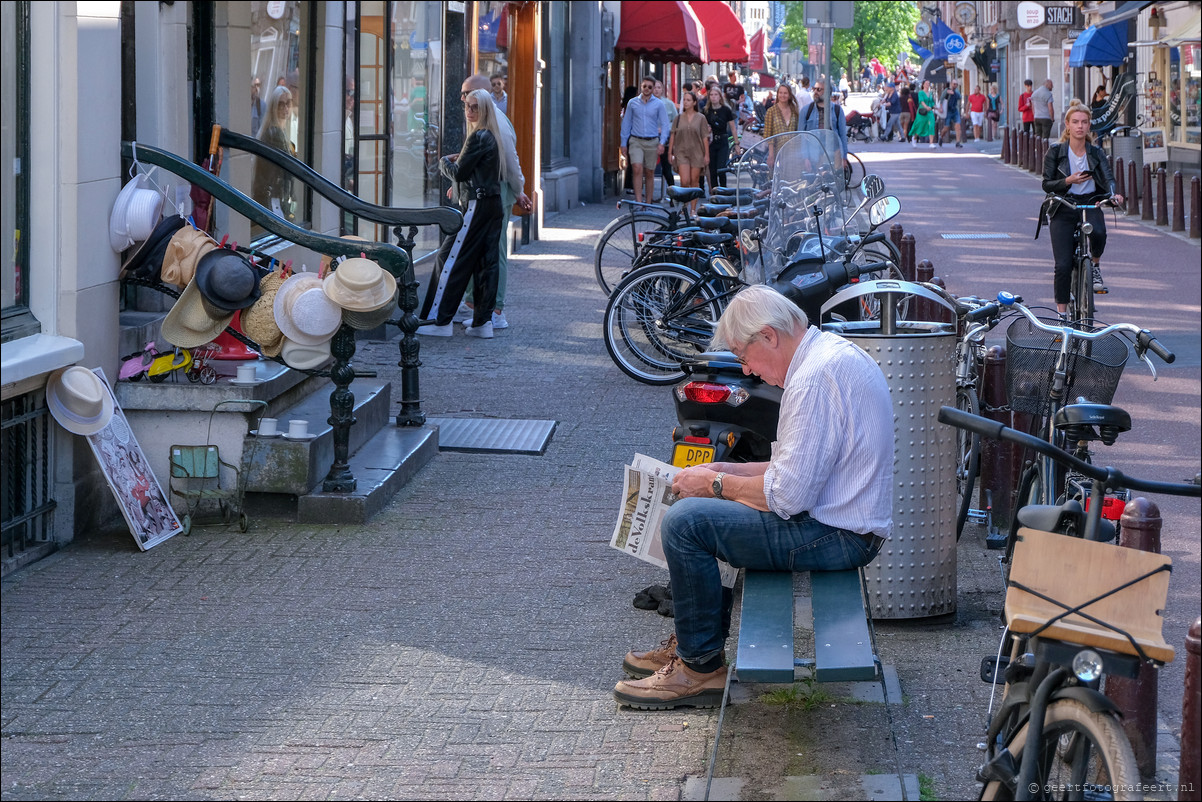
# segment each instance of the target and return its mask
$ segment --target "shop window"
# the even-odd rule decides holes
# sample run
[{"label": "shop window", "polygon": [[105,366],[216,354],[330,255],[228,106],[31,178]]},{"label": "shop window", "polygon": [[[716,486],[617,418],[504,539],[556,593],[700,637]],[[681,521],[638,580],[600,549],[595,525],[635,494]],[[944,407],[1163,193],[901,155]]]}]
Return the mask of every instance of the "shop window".
[{"label": "shop window", "polygon": [[[250,60],[251,74],[247,85],[251,110],[249,134],[277,149],[311,164],[312,158],[312,123],[314,116],[312,93],[313,70],[311,5],[291,0],[287,2],[265,2],[258,0],[251,2],[251,41]],[[279,216],[301,226],[307,218],[307,205],[301,184],[267,161],[255,160],[252,181],[252,198]],[[251,234],[257,236],[266,232],[255,226]]]},{"label": "shop window", "polygon": [[0,247],[7,262],[0,278],[0,294],[3,324],[2,340],[6,341],[37,332],[40,327],[29,311],[29,155],[30,151],[29,30],[29,2],[0,3],[0,96],[7,100],[0,105],[0,224]]},{"label": "shop window", "polygon": [[1169,119],[1174,128],[1172,137],[1175,141],[1193,145],[1202,144],[1202,68],[1199,64],[1199,43],[1184,43],[1180,47],[1170,49],[1169,87],[1168,97]]},{"label": "shop window", "polygon": [[570,17],[572,4],[543,2],[543,49],[548,67],[542,72],[542,152],[544,165],[553,168],[567,164],[570,157],[570,143],[569,110],[571,78],[570,72],[573,61],[571,57]]}]

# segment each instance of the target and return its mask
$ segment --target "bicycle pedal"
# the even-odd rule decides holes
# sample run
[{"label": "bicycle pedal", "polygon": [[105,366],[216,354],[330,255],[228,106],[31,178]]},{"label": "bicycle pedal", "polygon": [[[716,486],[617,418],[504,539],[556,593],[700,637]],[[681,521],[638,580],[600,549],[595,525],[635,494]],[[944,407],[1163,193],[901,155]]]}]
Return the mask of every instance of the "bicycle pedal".
[{"label": "bicycle pedal", "polygon": [[1095,295],[1107,295],[1109,291],[1108,292],[1108,288],[1096,289],[1095,287],[1094,292]]},{"label": "bicycle pedal", "polygon": [[985,540],[987,549],[990,550],[1000,550],[1005,548],[1007,543],[1008,538],[1007,534],[998,531],[988,532]]}]

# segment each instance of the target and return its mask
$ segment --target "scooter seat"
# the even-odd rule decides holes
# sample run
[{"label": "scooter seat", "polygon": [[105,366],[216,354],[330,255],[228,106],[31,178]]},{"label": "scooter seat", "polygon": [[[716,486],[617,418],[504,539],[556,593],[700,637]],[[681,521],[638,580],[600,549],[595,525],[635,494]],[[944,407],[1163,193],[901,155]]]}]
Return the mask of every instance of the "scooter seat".
[{"label": "scooter seat", "polygon": [[706,203],[697,205],[697,215],[705,217],[717,217],[722,213],[732,208],[733,204],[717,203]]},{"label": "scooter seat", "polygon": [[733,233],[737,228],[736,222],[733,218],[725,217],[700,217],[695,220],[698,227],[711,231],[719,231]]}]

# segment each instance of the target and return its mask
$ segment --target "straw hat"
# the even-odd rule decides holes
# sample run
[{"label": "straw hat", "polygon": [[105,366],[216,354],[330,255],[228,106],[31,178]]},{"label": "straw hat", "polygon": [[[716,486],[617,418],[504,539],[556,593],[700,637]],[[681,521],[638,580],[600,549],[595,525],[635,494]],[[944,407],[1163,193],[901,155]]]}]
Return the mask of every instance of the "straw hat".
[{"label": "straw hat", "polygon": [[343,310],[342,321],[352,328],[359,330],[371,330],[388,322],[396,309],[395,295],[376,310],[365,312],[354,311],[346,309]]},{"label": "straw hat", "polygon": [[186,226],[179,229],[171,238],[166,247],[162,262],[162,281],[182,287],[187,286],[195,275],[198,263],[201,257],[219,247],[207,234],[191,226]]},{"label": "straw hat", "polygon": [[[165,258],[165,254],[174,235],[186,225],[186,221],[178,215],[172,215],[161,220],[150,235],[129,257],[122,266],[122,275],[131,274],[138,278],[153,281],[159,280]],[[181,286],[185,286],[187,281],[177,282]]]},{"label": "straw hat", "polygon": [[285,337],[282,344],[281,357],[286,364],[293,368],[304,370],[314,370],[325,364],[331,358],[330,344],[329,340],[315,345],[302,344]]},{"label": "straw hat", "polygon": [[241,315],[242,332],[259,345],[263,355],[270,357],[278,357],[282,348],[284,336],[274,318],[274,300],[284,280],[280,270],[275,270],[260,281],[261,294],[258,300]]},{"label": "straw hat", "polygon": [[50,376],[46,389],[47,407],[58,423],[72,433],[83,435],[93,434],[106,427],[114,415],[114,400],[105,383],[92,371],[80,366],[72,366],[57,371]]},{"label": "straw hat", "polygon": [[216,317],[251,306],[260,296],[260,273],[246,258],[234,251],[219,248],[203,254],[197,263],[195,279],[191,282],[197,285],[203,302],[211,317]]},{"label": "straw hat", "polygon": [[300,344],[318,345],[331,339],[342,323],[342,309],[327,297],[322,288],[324,282],[314,273],[297,273],[285,280],[278,290],[273,303],[275,320],[286,338]]},{"label": "straw hat", "polygon": [[163,338],[172,345],[183,348],[194,348],[212,341],[229,325],[233,318],[234,312],[218,317],[211,316],[204,303],[195,278],[186,288],[162,322],[161,329]]},{"label": "straw hat", "polygon": [[392,302],[397,290],[396,279],[376,262],[365,258],[351,258],[342,262],[325,278],[323,288],[327,296],[345,310],[360,312],[374,311]]}]

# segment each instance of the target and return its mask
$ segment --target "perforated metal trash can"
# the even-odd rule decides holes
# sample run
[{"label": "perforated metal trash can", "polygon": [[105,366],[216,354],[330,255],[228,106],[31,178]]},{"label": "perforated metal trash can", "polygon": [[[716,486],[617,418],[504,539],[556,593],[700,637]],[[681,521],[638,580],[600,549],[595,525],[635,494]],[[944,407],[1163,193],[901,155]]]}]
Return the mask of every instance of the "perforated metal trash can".
[{"label": "perforated metal trash can", "polygon": [[[956,610],[957,583],[955,516],[957,494],[955,430],[936,421],[941,405],[955,406],[955,330],[953,324],[886,320],[842,323],[837,330],[868,353],[883,370],[894,404],[894,531],[876,559],[863,570],[873,617],[885,619],[921,618],[952,613]],[[942,298],[920,286],[906,282],[865,282],[841,292],[828,302],[831,307],[860,295],[877,294],[883,311],[895,308],[886,292],[916,295],[949,306]]]}]

